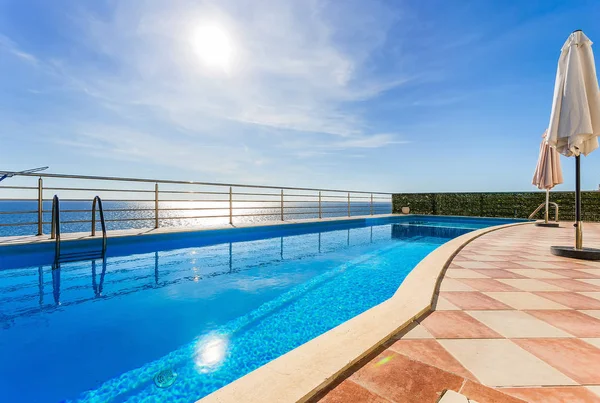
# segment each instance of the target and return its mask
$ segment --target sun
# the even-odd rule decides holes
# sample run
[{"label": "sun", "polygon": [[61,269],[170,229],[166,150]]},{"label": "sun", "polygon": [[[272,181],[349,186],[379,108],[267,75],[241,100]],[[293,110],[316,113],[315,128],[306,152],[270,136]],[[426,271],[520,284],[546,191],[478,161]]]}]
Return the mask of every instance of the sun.
[{"label": "sun", "polygon": [[231,68],[234,54],[234,45],[231,37],[228,31],[221,25],[213,23],[199,25],[193,32],[191,38],[192,47],[202,63],[207,67],[211,69],[220,70],[225,72],[229,72]]}]

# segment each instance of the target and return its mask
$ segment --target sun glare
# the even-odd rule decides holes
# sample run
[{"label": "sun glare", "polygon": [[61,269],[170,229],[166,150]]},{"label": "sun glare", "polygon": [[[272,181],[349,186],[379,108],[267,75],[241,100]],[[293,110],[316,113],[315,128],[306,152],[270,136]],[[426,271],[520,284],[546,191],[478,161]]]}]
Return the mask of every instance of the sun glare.
[{"label": "sun glare", "polygon": [[230,35],[224,27],[218,24],[204,24],[197,27],[192,34],[191,43],[195,52],[203,64],[208,68],[221,70],[226,72],[230,71],[234,53],[234,47],[232,39]]},{"label": "sun glare", "polygon": [[206,373],[212,371],[222,364],[227,352],[228,345],[228,341],[226,337],[222,335],[210,334],[200,339],[196,344],[194,350],[194,359],[197,371],[201,373]]}]

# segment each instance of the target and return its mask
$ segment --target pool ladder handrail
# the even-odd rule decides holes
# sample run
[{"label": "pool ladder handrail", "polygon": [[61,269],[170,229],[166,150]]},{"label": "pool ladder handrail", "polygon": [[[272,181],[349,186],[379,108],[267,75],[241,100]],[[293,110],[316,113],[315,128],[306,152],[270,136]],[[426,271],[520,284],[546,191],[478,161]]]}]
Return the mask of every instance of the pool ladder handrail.
[{"label": "pool ladder handrail", "polygon": [[[63,255],[64,259],[63,261],[74,261],[101,258],[105,258],[107,246],[107,233],[101,197],[95,196],[92,203],[92,220],[91,235],[95,237],[96,231],[96,206],[100,215],[100,220],[102,232],[102,248],[100,254],[96,255],[87,251],[83,252],[77,252]],[[57,268],[61,260],[60,245],[61,241],[60,222],[60,200],[56,194],[53,198],[52,210],[51,233],[51,239],[55,239],[55,247],[54,268]]]},{"label": "pool ladder handrail", "polygon": [[54,195],[53,199],[52,208],[51,231],[51,239],[55,239],[55,262],[60,254],[60,204],[58,196]]},{"label": "pool ladder handrail", "polygon": [[[555,222],[559,222],[559,207],[557,203],[553,202],[549,202],[548,204],[554,206],[555,210]],[[540,204],[528,218],[528,219],[532,219],[540,210],[546,206],[546,205],[545,201],[544,203]]]},{"label": "pool ladder handrail", "polygon": [[107,234],[105,221],[101,198],[99,196],[95,196],[93,200],[92,207],[92,219],[91,236],[96,236],[96,206],[98,206],[98,211],[100,215],[100,221],[102,232],[103,241],[102,242],[102,254],[104,255],[106,250],[107,240]]}]

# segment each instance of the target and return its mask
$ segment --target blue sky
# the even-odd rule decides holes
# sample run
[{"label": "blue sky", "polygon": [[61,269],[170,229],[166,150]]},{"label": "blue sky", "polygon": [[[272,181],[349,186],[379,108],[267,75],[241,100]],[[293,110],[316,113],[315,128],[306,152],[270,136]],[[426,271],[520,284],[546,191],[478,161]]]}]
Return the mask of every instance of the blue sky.
[{"label": "blue sky", "polygon": [[[328,187],[388,191],[487,191],[530,190],[541,135],[548,123],[557,61],[561,46],[571,31],[579,28],[600,44],[600,1],[371,1],[279,0],[160,1],[0,0],[0,169],[16,170],[49,164],[52,172],[282,185]],[[216,69],[204,63],[193,38],[199,28],[214,24],[226,33],[231,52],[227,68]],[[600,150],[583,159],[582,188],[595,190],[600,182]],[[573,159],[562,158],[565,183],[556,189],[573,189]]]}]

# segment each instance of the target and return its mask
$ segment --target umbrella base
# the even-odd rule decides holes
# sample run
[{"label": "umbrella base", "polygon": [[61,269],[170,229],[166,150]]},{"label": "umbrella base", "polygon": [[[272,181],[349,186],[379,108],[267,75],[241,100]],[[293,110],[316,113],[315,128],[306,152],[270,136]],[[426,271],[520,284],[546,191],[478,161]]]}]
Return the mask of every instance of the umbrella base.
[{"label": "umbrella base", "polygon": [[553,255],[571,258],[586,260],[600,260],[600,249],[589,248],[575,249],[574,247],[560,246],[551,246],[551,252]]},{"label": "umbrella base", "polygon": [[535,226],[544,227],[557,228],[559,227],[559,223],[553,222],[549,222],[547,223],[543,221],[539,221],[535,223]]}]

